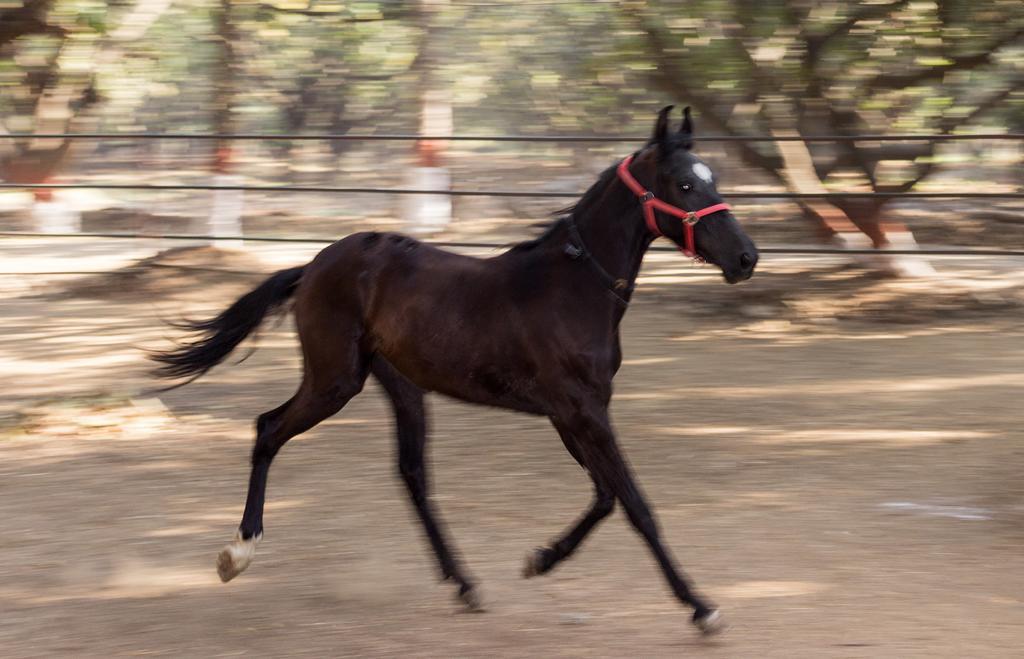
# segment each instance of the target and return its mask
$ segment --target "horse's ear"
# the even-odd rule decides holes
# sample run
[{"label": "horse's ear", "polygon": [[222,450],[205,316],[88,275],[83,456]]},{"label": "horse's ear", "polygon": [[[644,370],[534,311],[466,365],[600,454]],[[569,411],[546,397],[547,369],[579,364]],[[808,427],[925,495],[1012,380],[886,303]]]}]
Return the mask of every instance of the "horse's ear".
[{"label": "horse's ear", "polygon": [[684,118],[679,130],[680,133],[692,136],[694,131],[693,122],[691,116],[691,110],[690,106],[686,106],[683,111]]},{"label": "horse's ear", "polygon": [[659,111],[654,130],[650,142],[651,145],[668,145],[668,118],[669,114],[675,105],[667,105]]}]

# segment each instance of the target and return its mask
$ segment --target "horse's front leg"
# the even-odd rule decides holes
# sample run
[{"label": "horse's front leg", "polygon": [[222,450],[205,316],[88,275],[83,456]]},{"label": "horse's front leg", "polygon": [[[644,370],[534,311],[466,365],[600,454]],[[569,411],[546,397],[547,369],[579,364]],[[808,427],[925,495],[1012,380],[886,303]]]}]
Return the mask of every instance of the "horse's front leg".
[{"label": "horse's front leg", "polygon": [[458,588],[457,596],[469,611],[483,611],[483,604],[479,589],[474,583],[451,547],[439,515],[429,499],[427,469],[424,453],[426,444],[426,415],[423,392],[383,359],[378,357],[373,364],[372,371],[378,379],[391,399],[395,413],[398,445],[399,471],[423,528],[439,562],[443,578],[454,581]]},{"label": "horse's front leg", "polygon": [[[592,530],[614,510],[615,495],[591,475],[595,489],[594,499],[590,507],[566,532],[547,546],[537,548],[527,556],[523,576],[527,578],[547,573],[560,562],[572,554]],[[577,441],[568,426],[553,417],[552,422],[559,434],[566,448],[576,461],[585,469],[589,470]]]},{"label": "horse's front leg", "polygon": [[635,480],[627,463],[618,446],[609,420],[606,406],[602,404],[583,405],[572,416],[570,423],[574,428],[573,435],[579,438],[579,447],[585,462],[596,482],[610,490],[622,506],[635,529],[644,538],[659,564],[666,579],[679,600],[694,609],[693,622],[704,634],[718,633],[725,628],[724,620],[718,610],[709,602],[698,596],[676,565],[670,553],[662,543],[657,523]]}]

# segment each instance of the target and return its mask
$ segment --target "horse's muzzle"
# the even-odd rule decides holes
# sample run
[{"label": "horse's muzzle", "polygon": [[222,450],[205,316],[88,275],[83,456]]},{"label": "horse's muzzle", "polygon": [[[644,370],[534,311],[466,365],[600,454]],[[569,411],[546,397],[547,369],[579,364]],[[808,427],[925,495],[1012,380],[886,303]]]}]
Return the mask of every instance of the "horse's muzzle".
[{"label": "horse's muzzle", "polygon": [[724,279],[730,284],[734,284],[751,278],[759,258],[756,249],[749,252],[743,252],[739,257],[738,262],[733,268],[722,268]]}]

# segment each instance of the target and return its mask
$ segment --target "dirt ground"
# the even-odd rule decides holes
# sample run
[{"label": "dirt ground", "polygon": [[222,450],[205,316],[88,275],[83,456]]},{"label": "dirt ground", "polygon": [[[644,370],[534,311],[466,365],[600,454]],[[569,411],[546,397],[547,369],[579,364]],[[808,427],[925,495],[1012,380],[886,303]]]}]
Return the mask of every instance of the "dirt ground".
[{"label": "dirt ground", "polygon": [[[396,474],[391,422],[386,401],[373,383],[339,415],[288,444],[271,471],[265,538],[250,570],[226,586],[216,578],[213,559],[237,526],[244,498],[253,417],[287,399],[300,376],[295,344],[288,322],[265,332],[254,356],[173,393],[153,394],[140,348],[164,346],[162,320],[217,311],[254,279],[213,270],[275,267],[293,256],[225,255],[201,250],[113,274],[72,277],[0,277],[0,358],[7,384],[0,405],[0,651],[3,657],[110,656],[724,657],[1024,657],[1024,324],[1024,275],[1018,263],[937,262],[942,278],[907,282],[878,279],[856,268],[765,258],[756,279],[741,287],[725,287],[710,269],[695,269],[671,254],[651,258],[623,329],[625,361],[616,383],[614,418],[623,444],[679,562],[731,621],[731,631],[710,641],[699,637],[663,582],[649,553],[617,510],[566,564],[548,575],[525,582],[519,575],[525,552],[555,536],[586,507],[590,485],[544,420],[432,398],[431,455],[436,498],[462,556],[482,586],[489,609],[485,614],[458,614],[452,585],[442,584]],[[7,265],[32,253],[31,244],[3,243]]]}]

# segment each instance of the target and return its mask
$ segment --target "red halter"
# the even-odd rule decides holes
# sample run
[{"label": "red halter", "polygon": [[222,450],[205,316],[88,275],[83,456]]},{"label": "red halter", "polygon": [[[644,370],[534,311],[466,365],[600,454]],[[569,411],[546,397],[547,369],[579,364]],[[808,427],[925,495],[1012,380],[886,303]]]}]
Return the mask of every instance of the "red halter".
[{"label": "red halter", "polygon": [[655,197],[653,193],[643,187],[631,174],[628,168],[632,160],[632,155],[625,158],[619,165],[617,169],[618,176],[622,181],[642,202],[645,221],[648,228],[657,238],[663,235],[658,227],[655,216],[655,209],[683,219],[684,229],[684,242],[681,251],[688,256],[692,258],[696,257],[694,238],[694,226],[703,217],[719,211],[730,210],[730,205],[726,203],[720,203],[694,211],[687,211],[667,203]]}]

